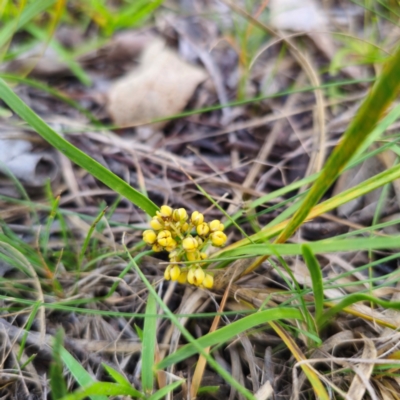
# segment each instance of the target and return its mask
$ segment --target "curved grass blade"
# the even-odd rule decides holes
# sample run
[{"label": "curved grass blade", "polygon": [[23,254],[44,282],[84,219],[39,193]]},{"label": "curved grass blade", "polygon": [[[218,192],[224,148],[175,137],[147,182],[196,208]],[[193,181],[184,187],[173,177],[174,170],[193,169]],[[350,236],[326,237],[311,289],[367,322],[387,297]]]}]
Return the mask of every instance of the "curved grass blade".
[{"label": "curved grass blade", "polygon": [[97,224],[98,224],[105,214],[108,208],[104,208],[97,216],[93,222],[92,223],[87,233],[83,244],[80,251],[78,258],[78,272],[80,272],[82,268],[82,264],[84,256],[88,247],[93,233],[95,229]]},{"label": "curved grass blade", "polygon": [[[328,394],[325,388],[319,378],[316,372],[310,365],[306,364],[301,364],[301,367],[311,384],[314,390],[317,399],[325,400],[329,400]],[[298,362],[305,360],[306,358],[301,351],[297,345],[287,332],[284,329],[274,322],[269,323],[278,335],[279,335]]]},{"label": "curved grass blade", "polygon": [[310,213],[313,208],[332,184],[348,163],[358,152],[390,105],[399,93],[400,87],[400,77],[398,71],[398,67],[400,64],[400,46],[392,58],[386,63],[382,72],[378,80],[375,84],[362,104],[357,114],[347,129],[341,141],[327,161],[325,166],[321,173],[302,202],[302,206],[298,209],[282,232],[276,240],[277,243],[283,243],[293,234],[304,221]]},{"label": "curved grass blade", "polygon": [[163,398],[169,393],[171,392],[178,387],[184,382],[184,380],[181,380],[174,382],[166,386],[165,386],[149,397],[148,396],[148,400],[159,400]]},{"label": "curved grass blade", "polygon": [[111,367],[104,363],[102,363],[102,365],[107,372],[114,380],[114,381],[122,386],[126,386],[130,388],[132,387],[131,383],[121,374]]},{"label": "curved grass blade", "polygon": [[[306,218],[305,221],[311,220],[344,204],[391,182],[396,179],[400,178],[400,165],[397,165],[379,174],[378,174],[354,187],[347,190],[313,207],[311,211]],[[286,220],[272,227],[265,228],[260,232],[250,236],[253,241],[257,241],[271,238],[282,232],[289,222],[289,220]],[[220,251],[215,253],[210,259],[215,259],[224,255],[232,249],[238,248],[250,243],[249,239],[245,238],[240,240]]]},{"label": "curved grass blade", "polygon": [[3,79],[0,79],[0,97],[9,107],[32,127],[40,135],[55,148],[57,149],[78,165],[90,173],[96,178],[115,191],[129,200],[151,216],[155,215],[158,208],[151,200],[133,188],[127,183],[96,161],[74,146],[59,135],[52,129],[31,109],[10,89]]},{"label": "curved grass blade", "polygon": [[302,245],[302,254],[307,266],[310,273],[314,295],[315,307],[315,317],[318,321],[322,316],[323,312],[324,294],[323,281],[322,277],[321,268],[316,258],[311,249],[308,245]]},{"label": "curved grass blade", "polygon": [[198,353],[198,347],[203,348],[223,343],[228,341],[237,335],[242,333],[255,326],[282,319],[291,319],[304,320],[301,311],[293,308],[278,308],[276,309],[271,309],[259,312],[255,314],[245,317],[238,321],[236,321],[227,326],[223,327],[216,331],[208,334],[196,340],[197,347],[190,343],[182,347],[174,353],[162,360],[156,367],[162,369],[181,361],[197,353]]},{"label": "curved grass blade", "polygon": [[[133,398],[145,398],[145,396],[136,390],[117,383],[101,382],[94,382],[86,387],[79,389],[73,393],[62,398],[61,400],[82,400],[88,397],[92,399],[98,397],[98,393],[102,393],[108,396],[130,396]],[[108,398],[104,396],[101,397],[108,400]]]},{"label": "curved grass blade", "polygon": [[377,304],[387,309],[393,309],[400,310],[400,302],[395,302],[383,300],[372,296],[360,293],[356,293],[347,296],[341,301],[323,314],[317,322],[318,326],[323,327],[331,320],[334,316],[345,308],[355,303],[363,301],[367,301],[371,303]]},{"label": "curved grass blade", "polygon": [[[60,356],[64,363],[75,379],[79,385],[84,386],[90,385],[94,383],[98,383],[92,377],[73,356],[62,346],[60,346]],[[106,396],[103,395],[87,394],[82,398],[86,397],[90,397],[91,400],[108,400]],[[75,397],[72,398],[75,399]]]}]

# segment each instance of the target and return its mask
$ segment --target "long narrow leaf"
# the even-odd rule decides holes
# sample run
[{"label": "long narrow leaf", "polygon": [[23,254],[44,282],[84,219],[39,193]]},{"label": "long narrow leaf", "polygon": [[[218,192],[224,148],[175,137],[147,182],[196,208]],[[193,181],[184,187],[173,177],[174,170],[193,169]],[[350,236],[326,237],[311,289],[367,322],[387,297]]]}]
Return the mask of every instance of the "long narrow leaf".
[{"label": "long narrow leaf", "polygon": [[[133,398],[145,398],[142,394],[131,388],[126,387],[125,385],[121,385],[116,383],[102,382],[94,382],[86,387],[78,390],[73,393],[62,398],[61,400],[82,400],[88,397],[92,398],[99,397],[95,395],[99,393],[103,393],[109,396],[130,396]],[[107,397],[104,398],[107,399]]]},{"label": "long narrow leaf", "polygon": [[[311,220],[344,204],[391,182],[396,179],[400,178],[400,165],[397,165],[372,177],[356,186],[345,191],[315,206],[308,215],[306,221]],[[252,241],[264,240],[275,236],[281,232],[290,221],[286,220],[272,227],[268,227],[257,233],[251,236]],[[232,249],[237,248],[250,243],[249,239],[245,238],[227,247],[223,250],[214,254],[212,258],[217,258],[225,254]]]},{"label": "long narrow leaf", "polygon": [[[317,399],[325,400],[329,400],[329,396],[324,386],[320,380],[315,370],[309,365],[305,364],[301,364],[301,367],[311,384],[314,390]],[[285,330],[276,323],[272,322],[271,325],[275,332],[279,335],[291,352],[298,362],[302,361],[306,359],[300,349],[292,338],[288,334]]]},{"label": "long narrow leaf", "polygon": [[263,311],[257,313],[243,318],[228,325],[204,336],[197,340],[197,346],[190,344],[185,345],[174,353],[162,360],[156,367],[162,369],[181,361],[199,352],[198,351],[198,346],[203,348],[226,342],[228,341],[237,335],[245,332],[249,329],[258,325],[264,324],[270,321],[275,321],[285,319],[294,319],[303,320],[302,314],[299,310],[292,308],[277,308]]},{"label": "long narrow leaf", "polygon": [[60,349],[63,343],[63,337],[64,333],[63,330],[58,330],[54,338],[53,345],[53,359],[50,366],[50,373],[49,371],[50,378],[51,396],[53,400],[58,400],[67,394],[67,389],[63,374],[63,365],[60,354]]},{"label": "long narrow leaf", "polygon": [[165,397],[168,393],[172,392],[175,388],[179,387],[184,381],[185,380],[181,380],[174,382],[166,386],[165,386],[149,397],[148,400],[159,400]]},{"label": "long narrow leaf", "polygon": [[308,245],[302,245],[302,254],[307,266],[310,273],[314,295],[315,307],[315,316],[317,320],[322,316],[323,310],[324,294],[323,281],[322,277],[321,268],[316,258],[311,249]]},{"label": "long narrow leaf", "polygon": [[[196,351],[205,357],[209,365],[228,383],[247,399],[255,400],[255,396],[238,382],[208,354],[204,351],[202,346],[195,340],[187,329],[183,326],[181,324],[178,319],[158,295],[154,288],[131,256],[125,245],[125,250],[137,273],[144,283],[149,292],[153,295],[160,307],[170,319],[173,324],[177,327],[185,338],[187,340],[192,344]],[[156,364],[155,368],[157,368]]]},{"label": "long narrow leaf", "polygon": [[[60,355],[64,363],[80,386],[87,386],[94,383],[98,383],[96,381],[68,351],[64,347],[60,346]],[[83,397],[90,397],[91,400],[108,400],[106,396],[102,395],[93,395],[87,394]]]},{"label": "long narrow leaf", "polygon": [[156,302],[154,296],[149,292],[146,308],[146,316],[144,321],[142,355],[142,384],[143,390],[147,395],[151,394],[153,390],[154,376],[153,369],[155,357],[156,333],[157,319],[153,316],[157,314]]},{"label": "long narrow leaf", "polygon": [[10,89],[3,79],[0,79],[0,98],[16,113],[41,135],[44,139],[78,165],[86,170],[103,183],[135,204],[152,217],[158,209],[158,208],[151,200],[133,188],[127,183],[96,161],[74,146],[59,135],[52,129],[31,109]]},{"label": "long narrow leaf", "polygon": [[22,12],[16,26],[14,20],[9,21],[5,26],[2,26],[0,36],[0,48],[4,46],[12,37],[15,31],[22,27],[39,14],[44,11],[48,9],[56,0],[37,0],[30,3]]},{"label": "long narrow leaf", "polygon": [[394,55],[386,64],[378,80],[362,104],[360,109],[348,128],[345,133],[342,140],[332,153],[320,175],[313,185],[297,211],[277,239],[276,242],[280,243],[284,242],[294,233],[307,217],[312,209],[335,180],[351,159],[356,155],[392,102],[398,94],[400,89],[400,77],[399,73],[400,57],[400,46]]},{"label": "long narrow leaf", "polygon": [[337,313],[341,311],[345,308],[357,302],[366,301],[380,305],[387,309],[393,309],[400,310],[400,302],[382,300],[378,298],[368,295],[361,293],[356,293],[347,296],[340,302],[329,310],[323,314],[317,322],[318,326],[322,327],[326,325]]},{"label": "long narrow leaf", "polygon": [[[365,238],[343,239],[330,239],[312,242],[307,243],[311,252],[321,254],[326,253],[364,250],[385,249],[400,248],[400,236],[393,236],[389,237],[375,237]],[[258,244],[250,245],[231,250],[224,253],[222,257],[228,257],[247,256],[249,257],[267,255],[273,255],[278,254],[282,256],[285,255],[302,255],[302,244],[289,244],[270,244],[269,246],[265,246],[265,244]]]}]

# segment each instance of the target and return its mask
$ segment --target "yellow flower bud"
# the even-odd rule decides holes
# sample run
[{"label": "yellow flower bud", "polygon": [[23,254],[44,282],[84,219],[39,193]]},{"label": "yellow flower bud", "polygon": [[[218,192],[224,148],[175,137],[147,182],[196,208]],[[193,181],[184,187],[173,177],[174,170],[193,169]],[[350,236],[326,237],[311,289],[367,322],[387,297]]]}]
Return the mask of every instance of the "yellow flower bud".
[{"label": "yellow flower bud", "polygon": [[171,275],[170,274],[171,268],[172,266],[170,265],[169,264],[164,272],[164,276],[165,280],[169,280],[171,279]]},{"label": "yellow flower bud", "polygon": [[152,217],[154,218],[150,221],[150,225],[155,231],[163,229],[163,225],[158,218],[159,217]]},{"label": "yellow flower bud", "polygon": [[197,226],[203,223],[204,221],[204,215],[197,211],[194,211],[191,216],[191,221],[194,226]]},{"label": "yellow flower bud", "polygon": [[143,238],[144,242],[150,245],[155,243],[157,237],[156,233],[152,230],[145,230],[143,233]]},{"label": "yellow flower bud", "polygon": [[222,231],[224,230],[224,225],[218,220],[214,220],[209,223],[209,227],[211,232]]},{"label": "yellow flower bud", "polygon": [[187,231],[191,228],[190,227],[188,223],[184,223],[181,227],[181,232],[184,233],[189,232]]},{"label": "yellow flower bud", "polygon": [[202,246],[203,242],[203,240],[198,236],[196,236],[195,239],[197,242],[199,247]]},{"label": "yellow flower bud", "polygon": [[181,271],[178,265],[175,265],[171,268],[170,272],[171,280],[173,281],[177,281],[181,272]]},{"label": "yellow flower bud", "polygon": [[178,208],[180,209],[175,209],[173,212],[173,217],[174,221],[179,222],[183,222],[187,220],[188,216],[188,215],[185,209],[183,208]]},{"label": "yellow flower bud", "polygon": [[160,210],[159,214],[160,212],[161,217],[166,218],[168,218],[172,216],[173,210],[172,208],[166,205],[162,205],[164,206],[161,206]]},{"label": "yellow flower bud", "polygon": [[163,251],[163,247],[161,246],[157,243],[155,243],[154,245],[153,243],[152,250],[155,252],[159,252]]},{"label": "yellow flower bud", "polygon": [[189,269],[189,270],[187,274],[187,282],[188,282],[193,285],[195,281],[195,270],[196,269],[193,268]]},{"label": "yellow flower bud", "polygon": [[208,224],[203,222],[203,223],[197,226],[196,230],[198,234],[199,235],[205,237],[203,236],[207,236],[210,230]]},{"label": "yellow flower bud", "polygon": [[200,259],[203,260],[207,259],[208,257],[208,256],[205,252],[201,252],[200,255]]},{"label": "yellow flower bud", "polygon": [[171,242],[172,236],[170,231],[166,230],[163,230],[159,232],[157,236],[157,240],[158,244],[164,247],[169,246]]},{"label": "yellow flower bud", "polygon": [[167,252],[171,252],[176,249],[177,245],[177,243],[173,238],[169,238],[171,239],[168,239],[168,244],[165,248],[165,249]]},{"label": "yellow flower bud", "polygon": [[206,274],[202,284],[205,288],[210,289],[212,288],[214,283],[214,279],[212,275],[208,274]]},{"label": "yellow flower bud", "polygon": [[195,252],[188,252],[186,253],[186,257],[188,261],[194,261],[198,260],[198,255],[197,251],[193,251]]},{"label": "yellow flower bud", "polygon": [[198,247],[198,243],[194,237],[189,236],[182,241],[182,246],[186,252],[192,252],[196,251],[197,247]]},{"label": "yellow flower bud", "polygon": [[181,271],[181,272],[178,278],[178,283],[183,284],[187,282],[187,278],[188,272],[186,271]]},{"label": "yellow flower bud", "polygon": [[214,246],[219,247],[223,246],[226,242],[227,240],[227,236],[221,231],[216,231],[210,235],[211,241],[213,245]]},{"label": "yellow flower bud", "polygon": [[194,271],[194,284],[197,286],[201,285],[203,282],[205,277],[205,273],[202,268],[196,268]]},{"label": "yellow flower bud", "polygon": [[172,250],[174,251],[169,252],[168,256],[170,260],[174,259],[176,261],[181,261],[177,259],[180,258],[178,255],[179,254],[177,250]]}]

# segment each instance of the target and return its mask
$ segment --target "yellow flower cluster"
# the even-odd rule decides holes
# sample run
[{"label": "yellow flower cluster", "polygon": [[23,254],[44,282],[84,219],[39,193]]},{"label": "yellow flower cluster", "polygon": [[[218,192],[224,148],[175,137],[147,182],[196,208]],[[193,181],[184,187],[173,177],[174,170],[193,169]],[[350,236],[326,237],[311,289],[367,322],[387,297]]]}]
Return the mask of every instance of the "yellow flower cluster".
[{"label": "yellow flower cluster", "polygon": [[[143,239],[145,243],[152,246],[153,251],[158,252],[165,250],[170,253],[169,258],[172,264],[168,265],[165,271],[164,276],[166,280],[171,280],[207,288],[212,288],[214,280],[212,275],[204,272],[202,265],[198,263],[194,263],[187,267],[180,267],[177,263],[184,261],[200,262],[206,259],[207,255],[202,251],[209,242],[214,246],[219,247],[223,246],[226,242],[227,238],[224,232],[224,225],[218,220],[214,220],[208,223],[204,221],[204,215],[197,211],[193,212],[190,218],[184,208],[174,209],[164,204],[150,222],[151,229],[143,231]],[[191,235],[195,231],[197,236]]]}]

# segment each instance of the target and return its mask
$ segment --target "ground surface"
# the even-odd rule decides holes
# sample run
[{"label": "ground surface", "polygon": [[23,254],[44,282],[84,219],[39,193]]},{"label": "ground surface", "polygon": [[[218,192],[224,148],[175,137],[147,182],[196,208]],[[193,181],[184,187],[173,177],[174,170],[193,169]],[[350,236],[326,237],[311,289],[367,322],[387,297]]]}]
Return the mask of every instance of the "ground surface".
[{"label": "ground surface", "polygon": [[[260,1],[247,4],[207,1],[168,2],[153,12],[141,27],[106,25],[89,5],[86,11],[71,1],[50,42],[41,36],[52,14],[47,10],[14,35],[2,64],[2,76],[11,84],[16,94],[57,132],[159,205],[166,204],[204,213],[208,220],[227,218],[200,190],[196,183],[229,215],[242,211],[238,226],[249,235],[275,220],[308,185],[304,184],[287,191],[275,192],[320,171],[382,67],[382,63],[393,50],[400,34],[395,2],[367,2],[364,7],[352,2],[305,2],[301,9],[285,13],[280,7],[286,3],[292,11],[293,2]],[[53,355],[52,338],[61,326],[65,332],[64,345],[97,380],[110,380],[100,363],[104,362],[122,373],[140,389],[141,337],[147,289],[133,268],[123,272],[129,261],[123,244],[134,256],[145,249],[140,235],[148,226],[148,217],[139,209],[52,148],[3,104],[0,109],[0,215],[1,219],[0,264],[1,315],[0,392],[1,399],[50,398],[49,369]],[[352,390],[353,398],[398,398],[399,382],[395,366],[391,375],[368,371],[359,363],[359,381],[355,383],[354,365],[346,359],[374,358],[395,350],[398,313],[383,313],[365,304],[349,315],[339,318],[321,333],[322,345],[317,349],[306,335],[304,326],[293,324],[293,341],[308,357],[322,361],[314,365],[342,394]],[[166,253],[147,255],[138,264],[171,310],[182,315],[217,312],[224,292],[231,295],[222,302],[224,310],[239,312],[222,317],[220,326],[228,325],[244,314],[239,311],[284,303],[299,304],[280,259],[265,262],[254,272],[233,283],[232,271],[211,291],[163,281]],[[275,399],[314,397],[314,392],[299,367],[293,376],[294,352],[266,325],[213,350],[213,358],[254,394],[269,380]],[[318,257],[327,285],[324,296],[328,299],[368,289],[388,300],[396,298],[398,258],[393,251],[331,253]],[[367,194],[303,225],[291,242],[322,240],[392,220],[392,226],[373,230],[377,236],[398,234],[399,192],[397,183]],[[396,153],[383,152],[343,174],[325,195],[325,199],[356,185],[397,162]],[[244,398],[208,367],[203,374],[201,398]],[[163,358],[185,342],[173,324],[161,317],[157,323],[158,357]],[[192,356],[168,371],[187,380],[172,398],[187,398],[198,356]],[[310,288],[309,273],[301,257],[286,256],[284,260],[302,288]],[[180,320],[197,339],[209,331],[214,316]],[[242,232],[231,226],[226,230],[230,244],[242,238]],[[396,122],[386,129],[387,138],[397,142]],[[69,391],[78,387],[70,372],[64,371]],[[254,206],[253,201],[271,193],[270,198]],[[120,4],[109,5],[116,15]],[[303,299],[314,302],[309,290]],[[49,303],[48,308],[36,307],[41,302]]]}]

